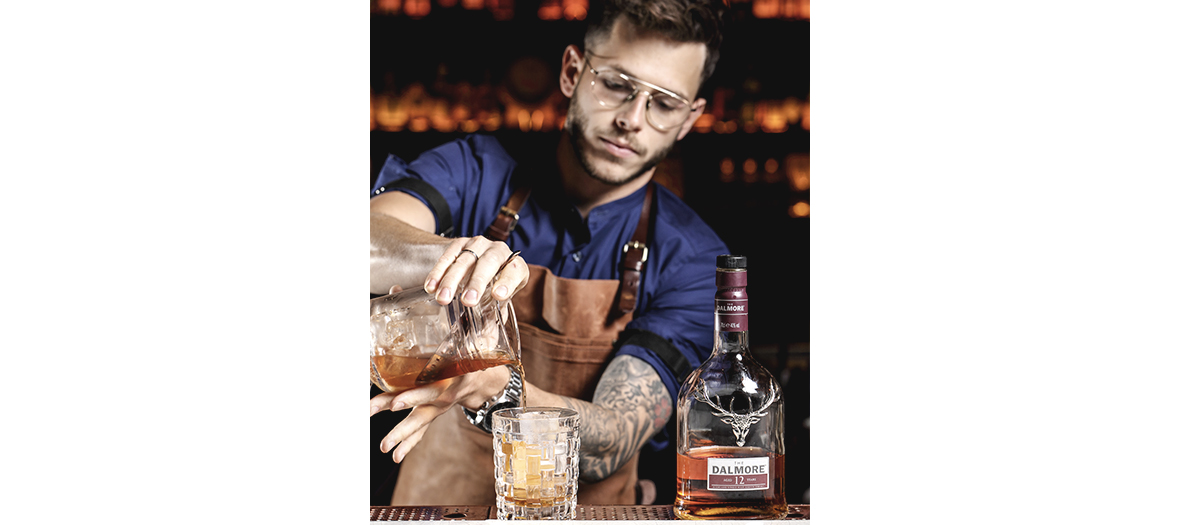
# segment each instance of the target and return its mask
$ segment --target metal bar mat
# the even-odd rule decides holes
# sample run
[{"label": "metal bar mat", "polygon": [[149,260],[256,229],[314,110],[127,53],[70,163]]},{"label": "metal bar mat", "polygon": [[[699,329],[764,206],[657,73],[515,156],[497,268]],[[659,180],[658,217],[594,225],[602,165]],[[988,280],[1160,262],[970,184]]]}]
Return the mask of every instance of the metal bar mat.
[{"label": "metal bar mat", "polygon": [[[483,520],[494,519],[495,513],[494,507],[484,506],[434,506],[410,507],[370,506],[370,521],[426,521]],[[578,505],[576,509],[576,520],[599,520],[608,521],[623,520],[636,521],[659,520],[675,520],[671,505],[637,506],[616,505],[610,506],[592,506]],[[789,505],[789,515],[784,519],[791,520],[809,520],[809,505]]]},{"label": "metal bar mat", "polygon": [[578,505],[576,509],[576,520],[630,520],[634,521],[645,520],[671,520],[676,519],[670,505],[656,506],[625,506],[621,505],[603,506],[586,506]]},{"label": "metal bar mat", "polygon": [[483,506],[419,506],[415,507],[409,506],[400,507],[382,506],[370,506],[370,521],[434,521],[475,520],[480,521],[489,519],[489,514],[491,507]]}]

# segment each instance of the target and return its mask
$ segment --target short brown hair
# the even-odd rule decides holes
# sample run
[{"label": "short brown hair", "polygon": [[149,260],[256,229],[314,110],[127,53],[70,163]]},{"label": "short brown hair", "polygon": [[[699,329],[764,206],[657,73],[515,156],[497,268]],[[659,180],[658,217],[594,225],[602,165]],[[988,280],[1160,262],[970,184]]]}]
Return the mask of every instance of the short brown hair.
[{"label": "short brown hair", "polygon": [[727,11],[725,0],[592,0],[587,19],[587,29],[584,43],[588,48],[592,40],[607,37],[617,19],[623,16],[642,31],[658,33],[676,42],[692,43],[697,42],[706,44],[707,53],[701,79],[702,83],[711,76],[719,59],[724,21]]}]

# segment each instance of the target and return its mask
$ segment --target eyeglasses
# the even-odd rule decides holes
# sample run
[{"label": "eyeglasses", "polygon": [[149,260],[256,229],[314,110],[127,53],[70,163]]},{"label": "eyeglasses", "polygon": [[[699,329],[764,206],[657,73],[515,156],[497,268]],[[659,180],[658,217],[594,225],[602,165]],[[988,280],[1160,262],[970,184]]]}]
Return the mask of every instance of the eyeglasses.
[{"label": "eyeglasses", "polygon": [[666,131],[679,126],[686,121],[692,110],[690,101],[666,89],[619,72],[611,71],[598,71],[591,66],[587,55],[587,68],[596,76],[590,82],[591,92],[601,105],[608,109],[614,109],[633,100],[642,91],[649,95],[646,105],[646,116],[652,126],[661,131]]}]

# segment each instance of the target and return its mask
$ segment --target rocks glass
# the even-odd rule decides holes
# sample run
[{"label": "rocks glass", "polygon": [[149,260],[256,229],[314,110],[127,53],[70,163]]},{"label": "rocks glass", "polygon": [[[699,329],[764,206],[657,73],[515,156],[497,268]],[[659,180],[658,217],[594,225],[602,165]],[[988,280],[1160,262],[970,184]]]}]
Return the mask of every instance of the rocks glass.
[{"label": "rocks glass", "polygon": [[578,413],[572,409],[545,407],[503,409],[493,413],[492,420],[497,518],[501,520],[517,519],[574,520],[577,500],[578,464],[580,442]]}]

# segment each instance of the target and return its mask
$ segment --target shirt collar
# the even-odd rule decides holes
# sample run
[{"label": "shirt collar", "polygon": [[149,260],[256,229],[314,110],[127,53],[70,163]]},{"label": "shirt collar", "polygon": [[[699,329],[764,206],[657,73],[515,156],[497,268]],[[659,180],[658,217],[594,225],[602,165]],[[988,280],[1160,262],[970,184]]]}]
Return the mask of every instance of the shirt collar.
[{"label": "shirt collar", "polygon": [[640,212],[647,187],[645,186],[624,197],[598,206],[591,210],[585,220],[585,224],[591,236],[602,230],[605,225],[612,224],[618,217],[629,217]]}]

